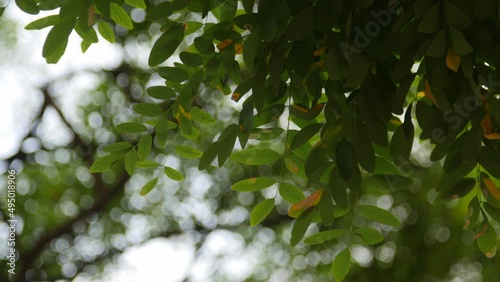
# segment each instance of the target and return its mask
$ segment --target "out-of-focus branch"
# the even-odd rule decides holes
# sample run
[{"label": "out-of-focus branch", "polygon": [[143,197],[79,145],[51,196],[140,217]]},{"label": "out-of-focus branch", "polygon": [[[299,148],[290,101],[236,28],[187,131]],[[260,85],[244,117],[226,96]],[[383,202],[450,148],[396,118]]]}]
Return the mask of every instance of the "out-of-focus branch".
[{"label": "out-of-focus branch", "polygon": [[129,179],[128,173],[123,172],[119,179],[115,184],[114,187],[108,190],[104,189],[108,192],[95,201],[91,208],[81,211],[77,216],[58,227],[44,236],[35,243],[33,248],[20,252],[20,264],[19,274],[16,281],[26,281],[25,275],[28,270],[33,267],[34,263],[45,247],[48,244],[54,239],[59,237],[64,234],[72,233],[72,228],[74,224],[82,220],[85,220],[86,217],[95,213],[102,211],[110,201],[113,198],[122,192],[124,186]]}]

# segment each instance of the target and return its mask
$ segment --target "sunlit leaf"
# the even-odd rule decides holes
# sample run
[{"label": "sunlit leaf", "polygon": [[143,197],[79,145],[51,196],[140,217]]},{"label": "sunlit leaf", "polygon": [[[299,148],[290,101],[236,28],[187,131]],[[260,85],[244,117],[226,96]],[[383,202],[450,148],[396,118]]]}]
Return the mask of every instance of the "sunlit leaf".
[{"label": "sunlit leaf", "polygon": [[103,151],[110,152],[118,151],[130,148],[133,146],[128,142],[117,142],[115,143],[110,144],[103,148]]},{"label": "sunlit leaf", "polygon": [[373,220],[389,226],[397,226],[401,223],[400,222],[392,213],[388,211],[375,206],[369,205],[367,205],[357,206],[356,211],[357,213],[371,220]]},{"label": "sunlit leaf", "polygon": [[141,103],[134,105],[134,111],[139,114],[150,117],[160,116],[164,113],[162,109],[159,105],[150,103]]},{"label": "sunlit leaf", "polygon": [[111,43],[115,43],[115,36],[114,31],[110,24],[106,22],[102,21],[99,21],[98,28],[98,30],[102,37],[106,40]]},{"label": "sunlit leaf", "polygon": [[484,221],[481,225],[481,231],[475,236],[480,250],[485,256],[489,258],[493,258],[496,254],[498,246],[498,241],[497,234],[495,230],[488,221]]},{"label": "sunlit leaf", "polygon": [[166,166],[164,169],[164,171],[165,175],[171,179],[176,181],[180,181],[184,180],[184,178],[183,174],[173,168]]},{"label": "sunlit leaf", "polygon": [[354,230],[353,231],[354,234],[358,234],[366,244],[371,245],[376,244],[382,242],[384,238],[382,234],[378,231],[372,228],[368,227],[362,227]]},{"label": "sunlit leaf", "polygon": [[125,122],[127,123],[123,123],[116,126],[116,130],[121,133],[138,133],[142,132],[147,131],[147,130],[146,126],[143,125],[138,123],[130,122]]},{"label": "sunlit leaf", "polygon": [[179,145],[175,147],[175,152],[180,156],[184,158],[191,159],[196,159],[201,157],[203,153],[197,149],[189,146],[183,145]]},{"label": "sunlit leaf", "polygon": [[351,262],[351,254],[348,248],[346,248],[336,255],[332,265],[332,271],[334,279],[339,282],[343,281],[349,271]]},{"label": "sunlit leaf", "polygon": [[176,95],[175,91],[170,88],[163,86],[152,86],[147,89],[147,94],[152,97],[158,99],[167,100],[176,97]]},{"label": "sunlit leaf", "polygon": [[215,123],[215,121],[211,115],[205,111],[197,107],[193,107],[190,109],[190,113],[191,115],[193,120],[200,123],[209,125]]},{"label": "sunlit leaf", "polygon": [[56,24],[60,21],[59,15],[52,15],[42,18],[38,19],[26,25],[25,28],[27,30],[40,30],[47,27],[52,26]]},{"label": "sunlit leaf", "polygon": [[155,178],[149,181],[141,188],[140,195],[143,196],[144,196],[150,192],[154,189],[158,182],[158,177]]},{"label": "sunlit leaf", "polygon": [[125,0],[126,3],[134,7],[136,7],[142,9],[146,9],[146,5],[144,1],[145,0]]},{"label": "sunlit leaf", "polygon": [[282,198],[289,203],[294,204],[299,202],[305,199],[304,193],[298,188],[295,186],[291,184],[286,182],[281,182],[279,188],[279,192]]},{"label": "sunlit leaf", "polygon": [[258,224],[262,221],[269,215],[272,210],[274,206],[274,199],[266,199],[255,206],[252,210],[250,214],[250,226],[254,226]]},{"label": "sunlit leaf", "polygon": [[130,17],[124,9],[119,5],[111,1],[110,6],[110,15],[111,17],[114,21],[127,29],[133,29],[133,25],[132,21]]},{"label": "sunlit leaf", "polygon": [[307,244],[312,245],[321,244],[328,241],[333,240],[350,233],[351,232],[347,229],[333,229],[331,230],[323,231],[310,236],[308,238],[304,239],[304,243]]},{"label": "sunlit leaf", "polygon": [[148,160],[141,160],[143,161],[138,161],[136,165],[137,168],[155,168],[160,166],[162,165],[154,161]]},{"label": "sunlit leaf", "polygon": [[251,178],[242,180],[232,185],[230,189],[241,192],[249,192],[258,191],[269,187],[275,183],[277,182],[273,179],[268,177],[258,177],[254,178]]},{"label": "sunlit leaf", "polygon": [[110,169],[112,164],[118,159],[116,155],[106,155],[96,159],[92,165],[89,169],[89,172],[93,173],[97,173],[106,171]]},{"label": "sunlit leaf", "polygon": [[135,149],[131,149],[126,155],[125,158],[125,168],[127,172],[129,175],[133,175],[135,171],[137,162],[138,161],[138,157],[137,153]]},{"label": "sunlit leaf", "polygon": [[278,160],[282,156],[274,150],[268,149],[250,148],[252,149],[241,150],[243,151],[234,152],[231,156],[232,159],[240,163],[250,165],[262,165],[271,164]]}]

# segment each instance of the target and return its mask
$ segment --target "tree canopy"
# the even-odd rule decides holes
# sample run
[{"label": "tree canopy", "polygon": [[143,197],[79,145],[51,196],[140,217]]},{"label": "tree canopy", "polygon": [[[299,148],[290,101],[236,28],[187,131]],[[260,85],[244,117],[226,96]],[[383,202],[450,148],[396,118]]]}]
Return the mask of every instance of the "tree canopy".
[{"label": "tree canopy", "polygon": [[[51,187],[48,172],[78,174],[72,181],[77,199],[85,194],[93,203],[73,214],[47,219],[45,223],[24,219],[32,232],[41,227],[42,233],[21,235],[34,243],[22,242],[17,281],[56,278],[62,271],[42,253],[59,251],[48,247],[53,239],[76,236],[74,225],[95,213],[110,217],[114,208],[145,210],[121,203],[119,199],[145,197],[149,214],[163,218],[161,205],[155,201],[172,181],[187,182],[191,166],[216,178],[220,188],[208,198],[219,201],[215,213],[241,204],[241,198],[251,196],[244,224],[287,234],[276,240],[290,252],[332,252],[308,270],[296,269],[302,275],[324,279],[363,281],[422,281],[434,276],[446,280],[453,260],[458,256],[481,262],[483,279],[493,279],[500,224],[500,73],[495,70],[500,63],[500,1],[432,0],[407,1],[339,0],[186,0],[160,1],[128,0],[15,0],[18,7],[29,15],[51,10],[51,15],[38,18],[24,27],[29,30],[50,29],[41,52],[47,63],[57,63],[64,55],[69,37],[75,30],[84,53],[101,39],[124,46],[133,41],[147,44],[147,66],[126,62],[114,70],[99,70],[104,76],[92,95],[98,102],[84,106],[84,116],[100,111],[101,124],[114,138],[100,138],[97,127],[84,134],[74,130],[74,140],[69,144],[72,166],[55,162],[44,168],[21,152],[7,161],[22,160],[25,178]],[[375,250],[379,264],[364,272],[359,257],[360,248]],[[25,199],[36,198],[42,211],[57,200],[44,193],[41,185]],[[64,112],[52,100],[50,86],[43,89],[45,104],[53,105],[64,120]],[[64,193],[68,181],[60,175],[55,194],[76,201]],[[104,218],[102,230],[123,229],[118,221]],[[193,229],[202,233],[213,228],[198,219]],[[140,188],[124,191],[125,184],[140,181]],[[154,236],[170,236],[178,228],[162,230]],[[176,167],[166,160],[175,155],[183,163]],[[176,193],[185,196],[192,192],[181,185]],[[77,257],[79,272],[89,262]],[[126,74],[128,84],[120,86],[119,75]]]}]

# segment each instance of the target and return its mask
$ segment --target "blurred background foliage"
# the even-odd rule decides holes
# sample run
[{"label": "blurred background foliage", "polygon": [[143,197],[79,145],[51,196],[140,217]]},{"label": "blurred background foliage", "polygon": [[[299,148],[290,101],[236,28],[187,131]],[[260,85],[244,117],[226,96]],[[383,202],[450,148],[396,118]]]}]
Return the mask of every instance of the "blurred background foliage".
[{"label": "blurred background foliage", "polygon": [[[32,281],[65,279],[79,281],[107,281],[111,272],[120,270],[120,255],[132,247],[156,238],[167,238],[173,242],[188,241],[192,246],[193,257],[179,281],[324,281],[331,280],[331,262],[335,254],[345,246],[345,242],[309,246],[300,242],[295,248],[289,245],[292,219],[287,216],[289,205],[278,195],[276,199],[277,206],[262,224],[251,228],[248,223],[249,213],[257,203],[276,194],[275,187],[256,193],[236,193],[229,188],[235,181],[254,176],[281,176],[283,161],[271,166],[243,166],[231,160],[222,168],[211,167],[202,173],[197,169],[198,161],[181,160],[173,154],[171,148],[181,143],[196,144],[206,148],[226,126],[236,120],[241,106],[219,91],[205,89],[194,102],[211,114],[217,122],[212,125],[199,125],[199,134],[188,140],[169,136],[166,150],[153,149],[152,159],[176,168],[184,174],[186,180],[177,182],[161,176],[160,186],[145,197],[139,195],[140,186],[153,177],[151,170],[139,169],[131,178],[125,171],[122,164],[115,165],[111,171],[91,175],[88,168],[105,145],[119,141],[138,142],[138,135],[119,135],[114,128],[118,124],[139,118],[132,108],[134,103],[151,99],[144,94],[147,87],[161,84],[160,78],[144,63],[153,40],[160,33],[160,25],[144,20],[144,12],[133,8],[130,12],[135,28],[128,31],[118,25],[114,27],[117,41],[123,55],[120,63],[112,68],[79,70],[45,81],[30,91],[42,102],[34,108],[31,121],[18,131],[25,133],[18,151],[2,160],[2,171],[15,168],[17,176],[17,215],[20,222],[17,234],[19,257],[16,277],[7,277],[5,262],[1,264],[0,281]],[[418,156],[428,154],[425,141],[412,159],[417,165],[410,174],[416,181],[407,189],[387,193],[367,184],[363,185],[364,196],[358,201],[391,209],[403,223],[397,228],[372,223],[354,213],[339,219],[333,226],[372,226],[381,229],[386,239],[374,246],[356,245],[351,247],[354,263],[347,277],[347,281],[497,281],[499,258],[487,259],[474,244],[474,231],[462,231],[469,197],[439,205],[432,204],[436,196],[434,187],[442,171],[441,163],[427,163]],[[4,16],[0,20],[0,61],[8,60],[7,54],[16,48],[15,20]],[[283,150],[286,137],[282,136],[259,144]],[[285,169],[284,178],[300,187],[305,187],[305,179],[295,177]],[[0,179],[2,206],[5,207],[6,177]],[[70,91],[83,91],[76,99],[63,99]],[[3,221],[0,225],[1,242],[5,242],[7,235]],[[323,227],[314,224],[307,234],[317,233]],[[285,114],[275,125],[284,128],[287,121]],[[8,252],[4,243],[0,247],[0,254],[3,258]],[[2,208],[2,220],[6,219],[6,208]],[[183,18],[189,15],[178,13],[176,17]],[[241,268],[241,262],[250,264]]]}]

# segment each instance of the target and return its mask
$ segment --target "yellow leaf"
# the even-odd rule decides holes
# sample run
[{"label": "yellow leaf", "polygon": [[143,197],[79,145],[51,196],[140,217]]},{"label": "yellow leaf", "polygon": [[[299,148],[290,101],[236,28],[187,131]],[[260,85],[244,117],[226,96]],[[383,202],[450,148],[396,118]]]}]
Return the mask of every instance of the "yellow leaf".
[{"label": "yellow leaf", "polygon": [[449,69],[455,71],[453,72],[457,72],[459,68],[461,60],[461,57],[458,55],[449,50],[448,51],[446,58],[446,64]]},{"label": "yellow leaf", "polygon": [[325,46],[324,46],[319,49],[314,51],[313,55],[314,57],[321,56],[326,51],[327,47]]},{"label": "yellow leaf", "polygon": [[484,117],[482,121],[481,120],[481,125],[483,129],[483,133],[485,137],[486,138],[490,140],[496,140],[500,139],[500,134],[495,132],[493,132],[492,125],[491,117],[489,112],[487,112]]},{"label": "yellow leaf", "polygon": [[484,185],[483,186],[483,190],[486,189],[489,194],[496,202],[500,203],[500,190],[489,176],[485,174],[481,174],[481,179]]},{"label": "yellow leaf", "polygon": [[180,113],[186,118],[190,120],[192,119],[190,118],[192,118],[190,113],[185,111],[183,107],[180,105],[179,104]]},{"label": "yellow leaf", "polygon": [[318,204],[324,191],[324,189],[320,189],[314,192],[305,199],[297,203],[292,205],[289,210],[288,215],[293,218],[297,218],[298,217],[306,210]]},{"label": "yellow leaf", "polygon": [[234,53],[238,54],[242,54],[243,52],[243,45],[239,43],[236,43],[235,46],[235,50],[236,52]]},{"label": "yellow leaf", "polygon": [[222,41],[216,46],[220,51],[222,51],[230,45],[231,45],[232,41],[231,39],[226,39]]},{"label": "yellow leaf", "polygon": [[232,94],[231,99],[232,100],[236,101],[237,100],[241,97],[241,93],[238,93],[236,92]]},{"label": "yellow leaf", "polygon": [[295,104],[291,106],[293,107],[300,111],[305,113],[309,112],[309,109],[305,107]]}]

